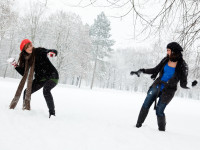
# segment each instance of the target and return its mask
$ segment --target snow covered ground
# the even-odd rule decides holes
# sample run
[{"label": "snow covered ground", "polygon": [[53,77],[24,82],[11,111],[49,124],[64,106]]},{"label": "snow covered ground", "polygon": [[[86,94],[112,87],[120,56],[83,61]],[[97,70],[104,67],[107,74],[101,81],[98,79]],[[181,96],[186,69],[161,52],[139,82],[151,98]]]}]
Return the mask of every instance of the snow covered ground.
[{"label": "snow covered ground", "polygon": [[96,90],[83,89],[79,89],[71,86],[59,85],[54,89],[52,91],[55,100],[56,112],[56,117],[48,118],[48,111],[41,89],[39,92],[32,94],[31,111],[22,111],[22,97],[20,100],[15,110],[8,109],[10,103],[16,91],[19,81],[20,80],[5,78],[7,79],[0,78],[0,150],[87,150],[179,150],[198,150],[200,147],[200,101],[186,99],[174,98],[165,111],[167,120],[166,132],[159,132],[157,129],[157,122],[155,113],[152,107],[146,121],[142,127],[138,129],[135,126],[138,114],[146,94],[144,93],[122,92],[122,91],[95,89]]}]

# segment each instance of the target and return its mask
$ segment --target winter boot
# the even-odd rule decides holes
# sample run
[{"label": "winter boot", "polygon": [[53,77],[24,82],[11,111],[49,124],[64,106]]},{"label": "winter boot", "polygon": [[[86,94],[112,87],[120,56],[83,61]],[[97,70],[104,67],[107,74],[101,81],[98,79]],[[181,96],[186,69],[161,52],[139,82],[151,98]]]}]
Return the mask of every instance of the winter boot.
[{"label": "winter boot", "polygon": [[147,109],[143,107],[142,107],[139,114],[137,122],[136,127],[139,128],[143,125],[142,124],[146,118],[148,113],[149,109]]},{"label": "winter boot", "polygon": [[49,110],[49,117],[50,119],[51,115],[55,116],[55,110]]},{"label": "winter boot", "polygon": [[166,120],[165,116],[157,116],[158,127],[159,131],[165,131],[166,121]]}]

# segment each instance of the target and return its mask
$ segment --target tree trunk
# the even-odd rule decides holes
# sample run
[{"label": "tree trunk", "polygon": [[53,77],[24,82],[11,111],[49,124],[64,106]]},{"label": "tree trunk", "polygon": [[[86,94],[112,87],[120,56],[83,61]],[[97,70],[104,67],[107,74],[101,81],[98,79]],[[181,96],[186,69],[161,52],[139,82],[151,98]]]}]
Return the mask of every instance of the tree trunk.
[{"label": "tree trunk", "polygon": [[79,84],[79,77],[77,77],[76,80],[76,86],[80,85]]},{"label": "tree trunk", "polygon": [[[14,49],[13,50],[13,45],[14,33],[12,31],[11,38],[10,49],[8,54],[8,58],[10,58],[12,54]],[[8,67],[8,65],[6,65],[6,66],[3,77],[5,78],[6,76],[7,71]]]},{"label": "tree trunk", "polygon": [[74,76],[72,79],[72,83],[70,84],[74,85]]},{"label": "tree trunk", "polygon": [[90,88],[91,90],[93,87],[94,81],[96,69],[97,62],[98,56],[98,44],[96,50],[96,55],[94,67],[93,73],[92,80]]},{"label": "tree trunk", "polygon": [[111,75],[111,69],[109,67],[109,71],[107,83],[106,87],[109,88],[110,81]]},{"label": "tree trunk", "polygon": [[6,68],[4,72],[3,78],[7,77],[6,76],[8,65],[6,65]]},{"label": "tree trunk", "polygon": [[93,87],[94,81],[96,68],[97,62],[97,55],[96,57],[94,67],[93,73],[92,80],[90,88],[91,90]]},{"label": "tree trunk", "polygon": [[82,76],[80,77],[79,88],[81,87]]}]

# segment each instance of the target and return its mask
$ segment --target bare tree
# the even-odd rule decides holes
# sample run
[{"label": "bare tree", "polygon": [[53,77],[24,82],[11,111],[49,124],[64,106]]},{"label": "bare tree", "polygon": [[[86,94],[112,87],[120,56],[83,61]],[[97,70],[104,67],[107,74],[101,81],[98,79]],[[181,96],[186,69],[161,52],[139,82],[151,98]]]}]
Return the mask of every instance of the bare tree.
[{"label": "bare tree", "polygon": [[25,33],[24,33],[27,38],[31,38],[30,39],[34,44],[35,42],[36,36],[38,35],[39,29],[41,25],[42,19],[43,16],[44,18],[44,15],[46,8],[47,3],[46,5],[47,0],[45,3],[38,2],[40,1],[35,2],[31,2],[30,0],[29,6],[28,9],[27,7],[28,11],[25,15],[21,17],[21,30],[25,31]]},{"label": "bare tree", "polygon": [[[16,20],[16,14],[12,9],[13,4],[12,1],[8,0],[3,0],[1,1],[0,2],[0,37],[0,49],[2,58],[1,56],[0,59],[0,65],[2,76],[6,77],[5,76],[7,71],[8,66],[9,65],[5,64],[7,56],[7,55],[10,56],[12,54],[13,48],[12,49],[13,43],[13,36],[14,32],[12,27]],[[10,37],[12,38],[10,41]],[[7,51],[4,50],[7,49]]]},{"label": "bare tree", "polygon": [[[81,0],[76,4],[70,6],[77,7],[83,7],[83,8],[91,6],[96,7],[111,8],[112,10],[116,10],[122,14],[115,15],[115,14],[110,17],[118,18],[122,18],[130,14],[133,16],[133,26],[134,30],[138,29],[137,24],[143,25],[143,27],[140,33],[136,37],[142,33],[146,33],[146,39],[151,35],[155,35],[157,33],[162,32],[165,27],[169,28],[167,29],[173,28],[176,33],[175,39],[182,44],[184,48],[190,47],[194,42],[200,38],[200,13],[199,0],[175,0],[153,1],[148,0],[144,1],[140,0],[141,1],[131,0]],[[154,13],[151,13],[153,9]]]},{"label": "bare tree", "polygon": [[0,13],[1,11],[0,16],[0,42],[2,41],[4,37],[6,32],[7,32],[9,27],[11,23],[11,18],[13,14],[13,13],[11,9],[12,3],[10,1],[6,0],[2,0],[1,2],[0,0]]}]

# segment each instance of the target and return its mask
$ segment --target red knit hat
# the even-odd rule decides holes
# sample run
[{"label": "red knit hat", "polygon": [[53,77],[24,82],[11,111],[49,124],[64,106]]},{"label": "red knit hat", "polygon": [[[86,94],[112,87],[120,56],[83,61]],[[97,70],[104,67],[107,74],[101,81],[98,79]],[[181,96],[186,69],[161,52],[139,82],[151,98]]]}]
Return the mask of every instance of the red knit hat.
[{"label": "red knit hat", "polygon": [[28,39],[24,39],[24,41],[23,39],[20,45],[20,50],[22,51],[25,45],[29,43],[33,43]]}]

